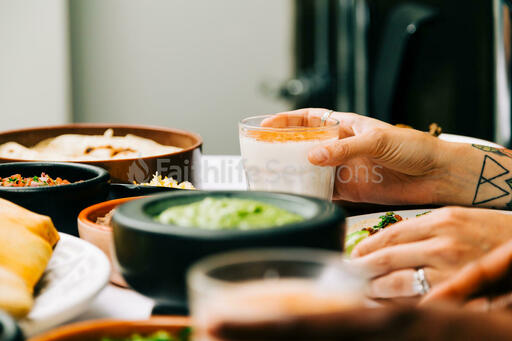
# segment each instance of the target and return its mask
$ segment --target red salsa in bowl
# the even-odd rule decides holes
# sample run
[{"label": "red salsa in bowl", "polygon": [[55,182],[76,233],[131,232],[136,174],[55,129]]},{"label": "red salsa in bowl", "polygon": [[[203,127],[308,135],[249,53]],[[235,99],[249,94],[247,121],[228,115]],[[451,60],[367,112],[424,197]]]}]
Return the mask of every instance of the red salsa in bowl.
[{"label": "red salsa in bowl", "polygon": [[0,186],[5,187],[32,187],[55,186],[62,185],[71,184],[71,182],[62,178],[58,177],[55,179],[51,178],[47,173],[42,172],[40,176],[26,177],[22,177],[21,174],[15,174],[8,177],[0,178]]}]

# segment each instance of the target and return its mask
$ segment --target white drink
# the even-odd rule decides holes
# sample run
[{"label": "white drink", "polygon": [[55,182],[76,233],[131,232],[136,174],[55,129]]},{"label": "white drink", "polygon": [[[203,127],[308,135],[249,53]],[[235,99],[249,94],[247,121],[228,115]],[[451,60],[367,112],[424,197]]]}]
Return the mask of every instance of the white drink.
[{"label": "white drink", "polygon": [[273,135],[262,137],[241,134],[240,139],[241,152],[249,188],[253,190],[284,192],[313,196],[330,200],[332,196],[335,171],[335,167],[321,167],[311,164],[308,159],[308,152],[315,147],[324,144],[335,141],[338,137],[326,134],[323,139],[305,136],[305,139],[289,137],[272,141]]}]

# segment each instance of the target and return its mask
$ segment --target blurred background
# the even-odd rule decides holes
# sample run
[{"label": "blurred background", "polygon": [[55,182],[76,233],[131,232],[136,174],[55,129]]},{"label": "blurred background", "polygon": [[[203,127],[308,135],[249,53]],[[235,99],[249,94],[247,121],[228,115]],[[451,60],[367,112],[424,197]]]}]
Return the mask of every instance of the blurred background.
[{"label": "blurred background", "polygon": [[301,107],[321,107],[370,115],[392,123],[404,123],[425,131],[432,122],[440,123],[444,131],[487,139],[509,146],[511,126],[510,81],[510,4],[508,0],[466,0],[462,6],[459,1],[425,0],[150,0],[143,1],[127,0],[0,0],[0,108],[2,129],[71,122],[109,122],[151,124],[192,130],[203,136],[207,154],[237,154],[239,150],[236,122],[244,116],[281,111]]}]

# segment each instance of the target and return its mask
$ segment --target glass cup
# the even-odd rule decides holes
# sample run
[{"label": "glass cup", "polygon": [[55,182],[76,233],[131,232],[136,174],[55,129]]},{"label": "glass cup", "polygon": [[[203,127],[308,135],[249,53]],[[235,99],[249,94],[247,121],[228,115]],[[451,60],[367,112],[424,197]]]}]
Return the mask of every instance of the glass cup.
[{"label": "glass cup", "polygon": [[363,306],[365,302],[366,281],[353,269],[345,261],[340,253],[309,249],[264,249],[233,252],[208,257],[192,266],[187,275],[188,294],[194,329],[194,341],[210,341],[217,340],[213,334],[216,327],[226,323],[273,321],[282,321],[291,316],[322,314]]},{"label": "glass cup", "polygon": [[308,159],[308,153],[311,149],[320,145],[329,143],[337,140],[339,136],[339,122],[334,119],[328,119],[322,127],[319,119],[310,126],[302,126],[282,128],[262,127],[261,122],[272,115],[262,115],[243,119],[239,124],[240,145],[244,168],[249,189],[254,190],[292,193],[313,196],[329,200],[332,198],[335,175],[335,167],[321,167],[311,164]]}]

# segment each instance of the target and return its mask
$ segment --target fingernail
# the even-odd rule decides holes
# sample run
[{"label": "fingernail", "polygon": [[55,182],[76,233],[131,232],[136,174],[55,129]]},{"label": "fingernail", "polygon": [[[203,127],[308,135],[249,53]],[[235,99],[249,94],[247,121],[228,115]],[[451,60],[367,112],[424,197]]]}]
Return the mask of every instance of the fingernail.
[{"label": "fingernail", "polygon": [[309,158],[311,162],[317,164],[321,164],[328,160],[329,156],[330,156],[328,151],[324,148],[317,148],[309,152]]}]

